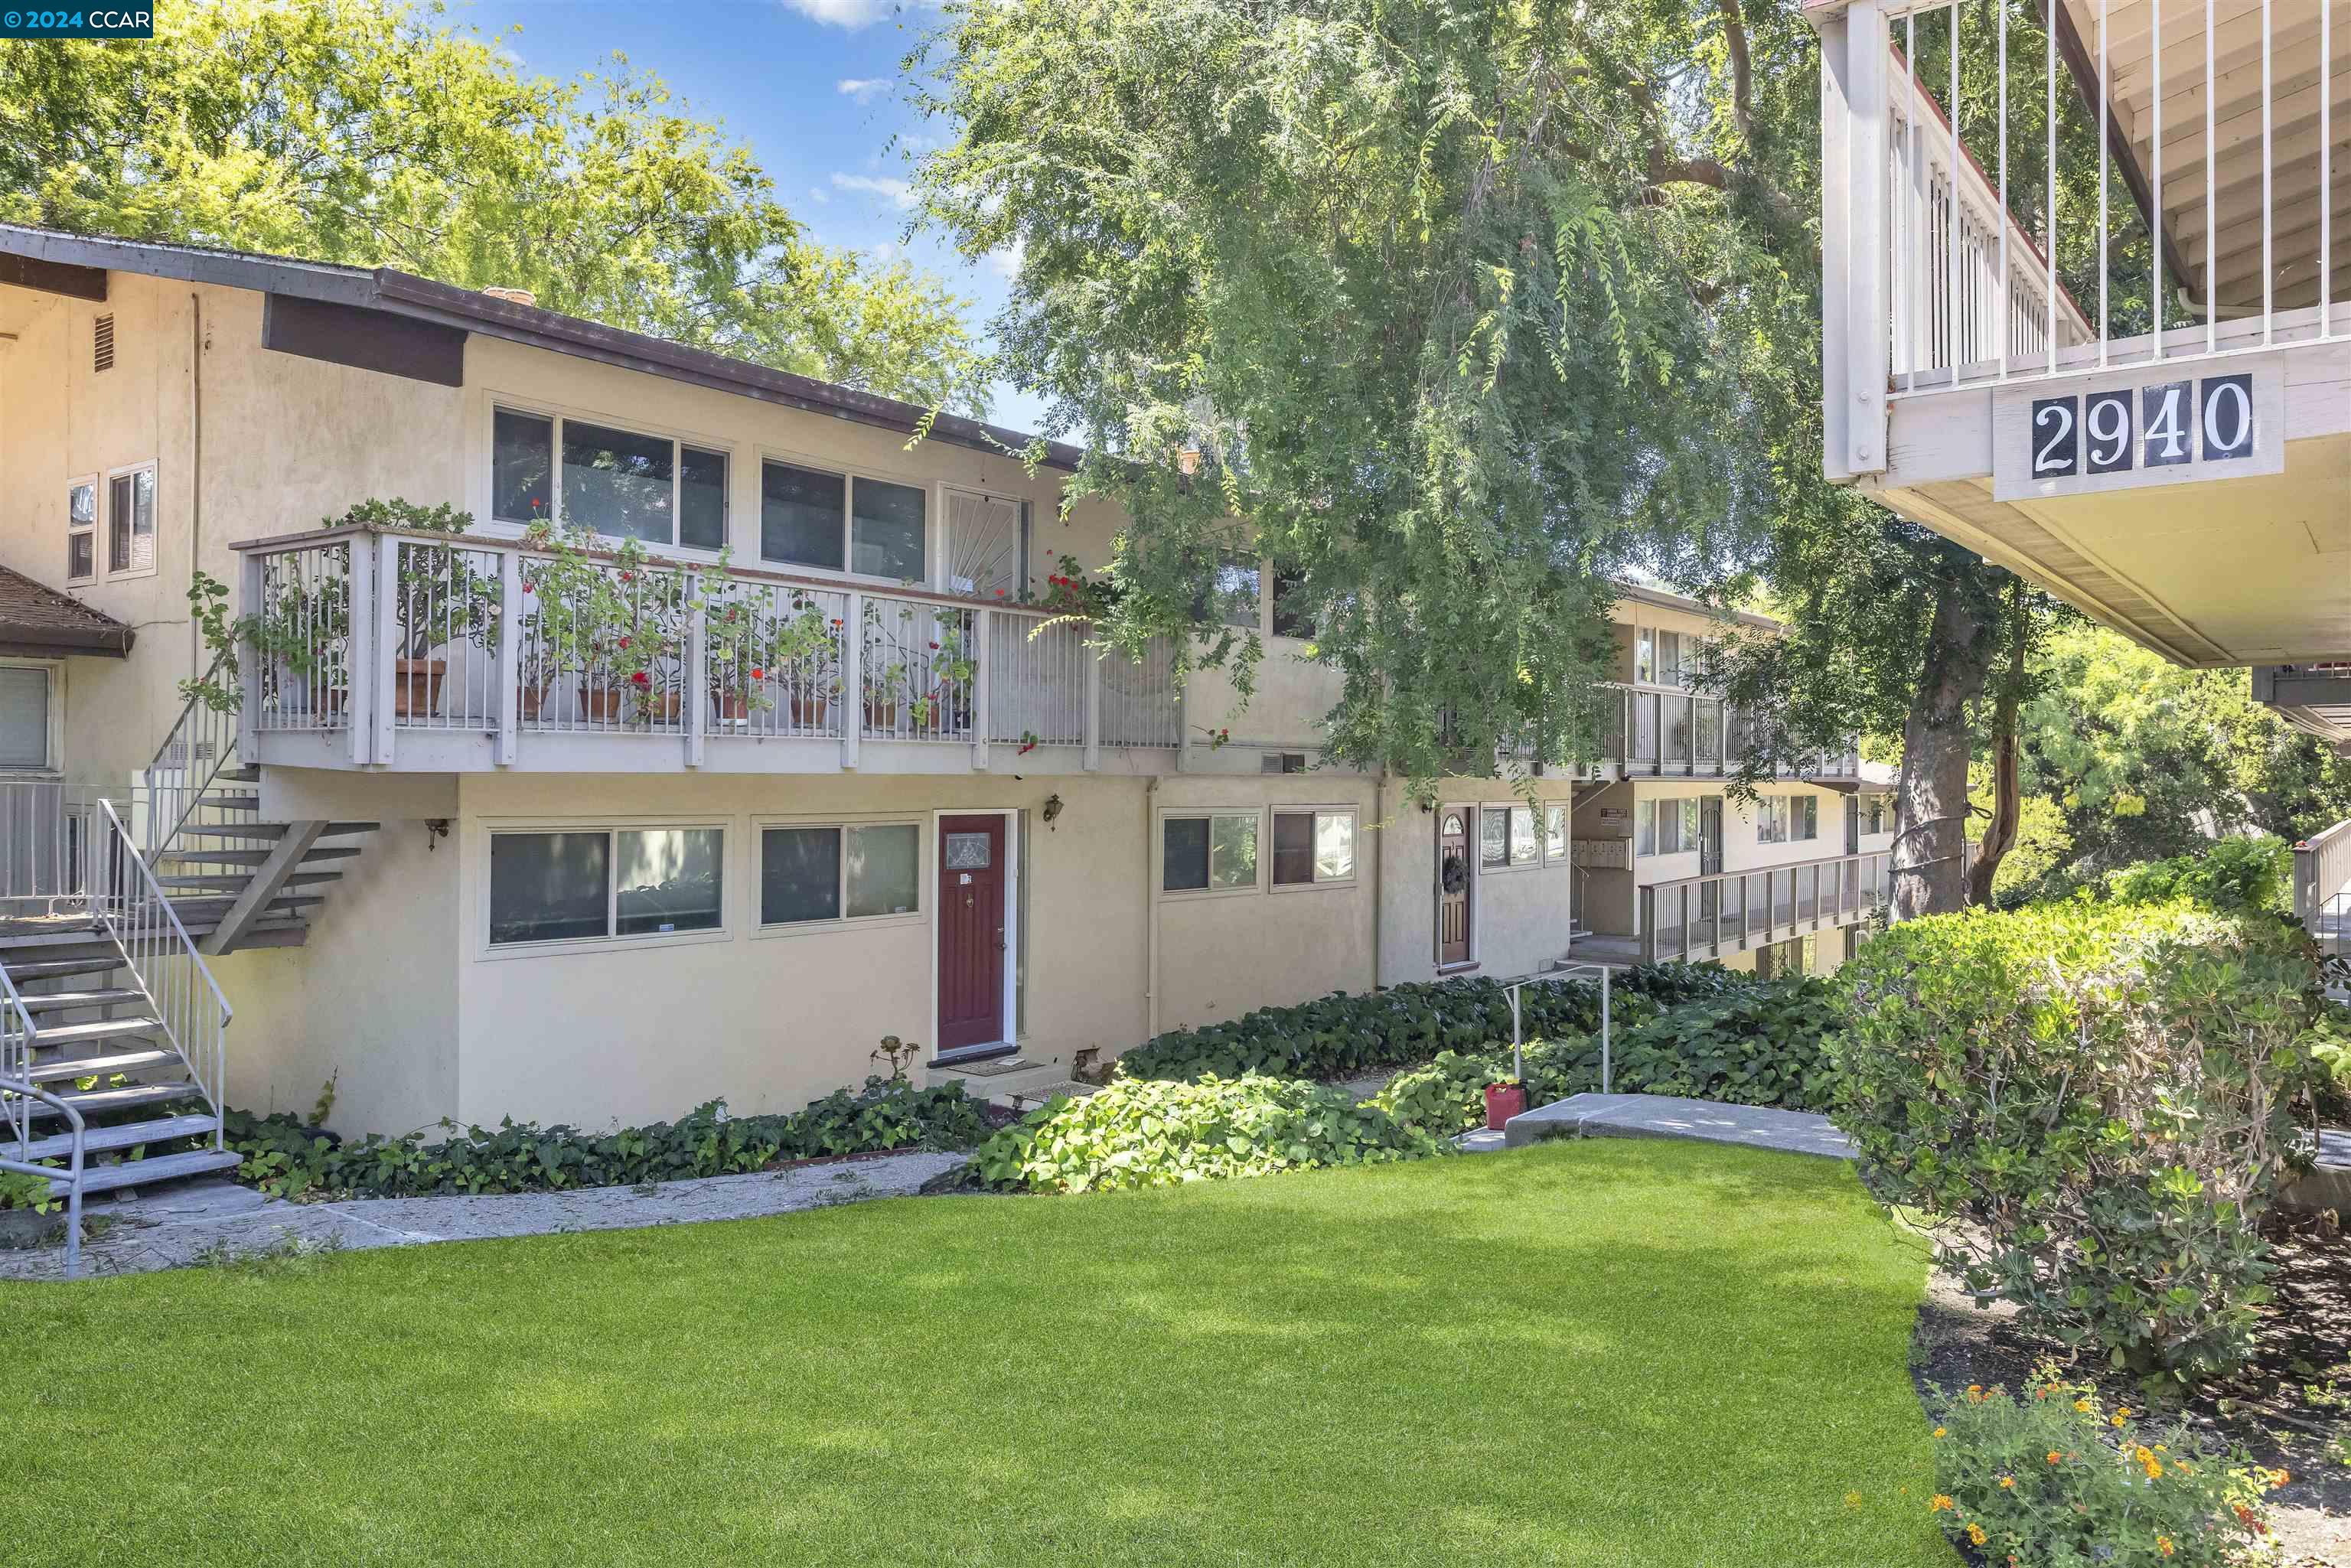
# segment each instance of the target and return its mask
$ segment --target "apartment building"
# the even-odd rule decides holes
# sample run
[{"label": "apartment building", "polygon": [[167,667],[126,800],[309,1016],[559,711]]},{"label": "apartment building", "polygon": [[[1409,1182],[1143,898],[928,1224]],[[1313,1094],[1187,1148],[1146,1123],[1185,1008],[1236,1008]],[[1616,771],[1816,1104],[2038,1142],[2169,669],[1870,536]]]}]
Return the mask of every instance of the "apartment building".
[{"label": "apartment building", "polygon": [[[1738,963],[1807,961],[1803,944],[1863,915],[1861,873],[1834,854],[1854,769],[1766,797],[1755,821],[1701,803],[1740,742],[1676,664],[1707,622],[1687,601],[1627,590],[1621,753],[1565,776],[1457,778],[1425,809],[1393,779],[1322,762],[1319,723],[1338,694],[1272,561],[1233,561],[1226,580],[1269,651],[1247,705],[1218,671],[1177,681],[1178,648],[1100,655],[1054,580],[1104,566],[1120,518],[1098,502],[1060,507],[1074,450],[1023,465],[1024,435],[923,410],[394,272],[0,227],[0,742],[12,914],[0,946],[17,1070],[90,1113],[154,1112],[93,1139],[204,1131],[220,1104],[307,1111],[331,1081],[335,1125],[356,1132],[516,1118],[642,1123],[722,1095],[741,1113],[787,1109],[867,1074],[883,1035],[922,1044],[920,1072],[996,1095],[1061,1080],[1161,1030],[1329,992],[1458,974],[1520,976],[1571,958],[1579,888],[1597,911],[1586,944],[1672,925],[1672,944]],[[225,614],[259,618],[230,669],[190,620],[199,573],[230,586]],[[1807,862],[1803,913],[1692,878]],[[353,519],[355,503],[392,498],[471,514],[462,535]],[[1575,852],[1585,833],[1633,857],[1630,889]],[[553,516],[596,531],[598,549],[550,548],[532,527]],[[1680,835],[1683,798],[1719,828],[1718,862]]]}]

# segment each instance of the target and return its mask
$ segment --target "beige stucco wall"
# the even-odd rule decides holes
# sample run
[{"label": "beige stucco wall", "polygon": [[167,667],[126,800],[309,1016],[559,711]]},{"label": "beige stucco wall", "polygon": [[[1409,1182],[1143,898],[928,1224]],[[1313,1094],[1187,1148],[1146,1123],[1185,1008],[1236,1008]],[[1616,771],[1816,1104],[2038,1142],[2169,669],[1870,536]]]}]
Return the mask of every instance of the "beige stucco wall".
[{"label": "beige stucco wall", "polygon": [[[1545,969],[1567,952],[1573,872],[1566,862],[1555,860],[1499,871],[1480,866],[1475,822],[1471,823],[1471,948],[1477,974],[1505,978]],[[1384,984],[1431,979],[1437,977],[1436,915],[1437,811],[1425,811],[1393,782],[1384,793],[1381,848],[1384,910],[1381,936],[1381,972]],[[1439,787],[1443,803],[1506,807],[1525,802],[1509,781],[1448,779]],[[1532,782],[1539,802],[1567,802],[1572,789],[1566,780],[1538,779]]]}]

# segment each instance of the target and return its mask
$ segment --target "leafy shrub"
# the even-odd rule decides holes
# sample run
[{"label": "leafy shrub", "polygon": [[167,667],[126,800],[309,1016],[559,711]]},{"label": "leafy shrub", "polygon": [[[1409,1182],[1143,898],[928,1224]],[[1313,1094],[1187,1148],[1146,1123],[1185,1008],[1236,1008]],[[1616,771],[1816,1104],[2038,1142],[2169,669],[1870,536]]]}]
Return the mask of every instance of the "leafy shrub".
[{"label": "leafy shrub", "polygon": [[[1235,1078],[1250,1072],[1318,1079],[1434,1059],[1440,1051],[1471,1050],[1510,1036],[1510,1008],[1504,987],[1490,978],[1457,978],[1433,983],[1412,983],[1356,994],[1336,993],[1295,1006],[1262,1009],[1225,1023],[1165,1032],[1119,1058],[1120,1075],[1131,1079]],[[1633,967],[1612,979],[1612,1012],[1619,1029],[1687,999],[1732,994],[1752,981],[1716,965],[1670,964]],[[1566,980],[1522,991],[1521,1039],[1583,1033],[1599,1027],[1599,992],[1595,984]]]},{"label": "leafy shrub", "polygon": [[1927,1506],[1948,1528],[1979,1549],[1985,1559],[2078,1568],[2224,1568],[2248,1561],[2245,1552],[2268,1531],[2258,1507],[2264,1490],[2286,1478],[2254,1468],[2241,1446],[2224,1453],[2200,1444],[2182,1426],[2141,1427],[2124,1409],[2106,1416],[2091,1386],[2065,1383],[2045,1364],[2028,1383],[2029,1398],[1972,1387],[1961,1397],[1938,1397],[1936,1448],[1938,1490]]},{"label": "leafy shrub", "polygon": [[1139,1189],[1199,1180],[1258,1176],[1283,1170],[1395,1161],[1452,1153],[1445,1140],[1402,1125],[1379,1108],[1355,1104],[1344,1092],[1296,1079],[1254,1075],[1228,1080],[1211,1075],[1195,1082],[1166,1080],[1122,1080],[1084,1099],[1055,1101],[1012,1126],[1000,1130],[975,1153],[969,1170],[979,1185],[1003,1189],[1055,1192]]},{"label": "leafy shrub", "polygon": [[0,1171],[0,1212],[16,1208],[45,1213],[62,1205],[63,1199],[50,1197],[52,1189],[47,1178],[25,1172]]},{"label": "leafy shrub", "polygon": [[2101,905],[2079,901],[2010,913],[1979,911],[1905,922],[1865,947],[1840,973],[1852,996],[1851,1020],[1833,1048],[1843,1080],[1835,1118],[1862,1151],[1879,1197],[1959,1222],[1942,1256],[1978,1291],[2000,1291],[2067,1343],[2094,1343],[2119,1367],[2185,1380],[2238,1364],[2271,1268],[2253,1223],[2270,1203],[2294,1141],[2290,1103],[2314,1071],[2304,1034],[2315,1013],[2315,964],[2308,937],[2267,915],[2221,915],[2188,905]]},{"label": "leafy shrub", "polygon": [[[1844,1019],[1840,994],[1822,977],[1796,975],[1744,983],[1711,998],[1686,1000],[1612,1036],[1610,1086],[1616,1092],[1666,1094],[1801,1109],[1823,1109],[1832,1102],[1835,1074],[1823,1040]],[[1484,1086],[1510,1081],[1514,1061],[1507,1043],[1490,1043],[1474,1051],[1447,1051],[1392,1079],[1372,1101],[1406,1124],[1451,1134],[1482,1122]],[[1522,1054],[1531,1106],[1601,1088],[1602,1051],[1596,1035],[1576,1035],[1529,1044]]]},{"label": "leafy shrub", "polygon": [[2291,909],[2292,848],[2282,838],[2264,836],[2220,838],[2202,852],[2132,864],[2109,873],[2105,879],[2106,895],[2117,902],[2137,904],[2184,900],[2223,913],[2261,912],[2285,915]]},{"label": "leafy shrub", "polygon": [[678,1121],[590,1135],[569,1126],[502,1121],[495,1131],[469,1126],[458,1135],[428,1144],[424,1131],[344,1142],[282,1113],[262,1118],[231,1109],[225,1129],[230,1147],[245,1157],[236,1178],[277,1197],[333,1194],[386,1197],[511,1192],[633,1184],[752,1171],[786,1160],[914,1146],[957,1149],[978,1144],[991,1127],[981,1106],[955,1083],[916,1089],[903,1081],[873,1076],[860,1093],[842,1089],[794,1113],[731,1118],[723,1101],[709,1102]]},{"label": "leafy shrub", "polygon": [[2351,1120],[2351,1005],[2332,1001],[2325,1003],[2306,1040],[2319,1072],[2316,1098],[2321,1115],[2333,1123]]}]

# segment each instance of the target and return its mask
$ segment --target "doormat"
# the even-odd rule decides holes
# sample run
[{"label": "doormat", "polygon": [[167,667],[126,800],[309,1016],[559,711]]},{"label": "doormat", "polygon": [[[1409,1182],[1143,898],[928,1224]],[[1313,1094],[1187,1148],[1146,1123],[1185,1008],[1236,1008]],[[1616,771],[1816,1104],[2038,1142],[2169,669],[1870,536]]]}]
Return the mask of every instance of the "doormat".
[{"label": "doormat", "polygon": [[977,1078],[987,1078],[1029,1071],[1036,1065],[1017,1055],[963,1065],[945,1064],[940,1070]]}]

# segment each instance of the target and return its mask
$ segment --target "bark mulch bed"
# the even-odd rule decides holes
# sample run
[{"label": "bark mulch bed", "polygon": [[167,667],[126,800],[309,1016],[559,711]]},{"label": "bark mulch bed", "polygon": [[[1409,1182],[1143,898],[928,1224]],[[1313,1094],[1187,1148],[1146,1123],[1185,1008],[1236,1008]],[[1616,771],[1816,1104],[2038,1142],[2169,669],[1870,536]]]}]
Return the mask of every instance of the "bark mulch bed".
[{"label": "bark mulch bed", "polygon": [[[2288,1469],[2293,1479],[2268,1498],[2285,1568],[2351,1568],[2351,1241],[2337,1229],[2314,1220],[2300,1222],[2278,1239],[2276,1301],[2265,1310],[2254,1362],[2237,1376],[2202,1390],[2182,1406],[2156,1408],[2158,1416],[2183,1415],[2192,1427],[2220,1442],[2242,1441],[2262,1465]],[[1929,1382],[1949,1392],[1975,1384],[2022,1388],[2033,1366],[2045,1356],[2068,1364],[2065,1348],[2026,1329],[2008,1303],[1980,1309],[1956,1281],[1938,1271],[1932,1276],[1912,1348],[1913,1375],[1923,1401]],[[2094,1356],[2070,1362],[2069,1375],[2098,1383],[2108,1401],[2145,1407],[2145,1396],[2132,1380],[2114,1375]]]}]

